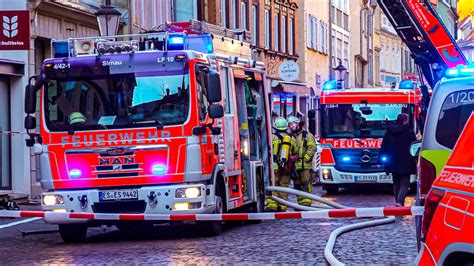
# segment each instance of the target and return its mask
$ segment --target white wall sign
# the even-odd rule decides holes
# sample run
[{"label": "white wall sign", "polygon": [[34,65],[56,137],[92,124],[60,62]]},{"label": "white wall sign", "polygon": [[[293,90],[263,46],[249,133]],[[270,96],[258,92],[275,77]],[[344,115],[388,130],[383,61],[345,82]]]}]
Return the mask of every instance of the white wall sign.
[{"label": "white wall sign", "polygon": [[299,65],[294,61],[289,61],[289,60],[281,63],[279,67],[278,72],[279,75],[282,80],[289,82],[293,81],[297,79],[300,73]]}]

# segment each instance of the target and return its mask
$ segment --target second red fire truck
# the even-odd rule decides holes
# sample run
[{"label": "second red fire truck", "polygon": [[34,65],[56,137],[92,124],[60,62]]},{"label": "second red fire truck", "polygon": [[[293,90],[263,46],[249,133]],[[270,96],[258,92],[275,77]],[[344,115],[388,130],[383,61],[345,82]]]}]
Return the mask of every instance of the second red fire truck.
[{"label": "second red fire truck", "polygon": [[[384,172],[383,162],[388,162],[389,157],[379,157],[382,139],[388,126],[395,123],[398,114],[405,113],[410,117],[410,126],[416,131],[420,108],[421,94],[419,90],[414,88],[414,83],[410,81],[404,81],[398,89],[373,88],[359,89],[337,89],[337,83],[329,81],[325,84],[319,99],[319,111],[316,118],[321,147],[319,177],[324,189],[329,192],[336,193],[340,188],[359,184],[382,183],[392,183],[391,177]],[[415,183],[416,177],[412,175],[410,182]]]}]

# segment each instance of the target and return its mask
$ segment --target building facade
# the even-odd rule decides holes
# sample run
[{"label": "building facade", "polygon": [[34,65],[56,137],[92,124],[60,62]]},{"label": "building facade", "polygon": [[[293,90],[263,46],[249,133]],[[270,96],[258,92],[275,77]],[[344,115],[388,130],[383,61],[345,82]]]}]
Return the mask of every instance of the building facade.
[{"label": "building facade", "polygon": [[[29,26],[28,8],[26,0],[11,1],[7,0],[0,0],[0,9],[3,17],[0,54],[0,197],[22,197],[30,195],[30,161],[29,150],[25,145],[25,132],[23,124],[24,112],[24,103],[23,103],[25,87],[28,83],[29,72],[28,63],[28,32],[23,32],[28,30]],[[17,42],[20,35],[27,37],[21,39],[23,48],[19,48],[7,47],[4,43],[9,44],[11,40]],[[8,28],[5,28],[6,17],[8,21]],[[20,15],[25,18],[20,18]]]},{"label": "building facade", "polygon": [[330,66],[330,79],[336,79],[336,75],[334,68],[341,62],[346,69],[346,73],[344,79],[344,86],[349,87],[355,83],[354,73],[353,72],[354,69],[351,64],[351,54],[354,54],[351,50],[351,27],[355,27],[351,24],[351,20],[350,16],[356,15],[359,11],[350,9],[359,6],[359,1],[355,0],[331,0],[331,4],[329,12],[330,30],[329,44]]},{"label": "building facade", "polygon": [[380,18],[381,27],[380,34],[380,43],[381,47],[380,56],[380,82],[383,87],[390,87],[397,84],[401,81],[402,77],[401,75],[402,71],[401,67],[402,59],[401,61],[402,47],[402,42],[386,16],[383,13]]},{"label": "building facade", "polygon": [[307,109],[315,109],[315,104],[316,96],[320,94],[323,85],[330,77],[330,73],[329,68],[330,64],[329,57],[329,20],[330,0],[320,0],[316,6],[312,0],[300,1],[300,5],[298,11],[299,20],[298,27],[300,30],[297,36],[298,40],[305,40],[298,43],[299,59],[298,61],[301,72],[300,79],[304,82],[308,88],[310,96],[310,100],[307,105]]}]

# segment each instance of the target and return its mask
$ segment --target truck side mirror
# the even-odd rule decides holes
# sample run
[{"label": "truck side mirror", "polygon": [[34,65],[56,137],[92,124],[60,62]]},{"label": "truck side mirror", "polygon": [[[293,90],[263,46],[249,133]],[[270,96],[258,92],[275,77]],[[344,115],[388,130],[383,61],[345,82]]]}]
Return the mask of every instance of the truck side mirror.
[{"label": "truck side mirror", "polygon": [[36,127],[36,118],[30,115],[28,115],[25,117],[24,124],[25,129],[29,130],[31,129],[35,129]]},{"label": "truck side mirror", "polygon": [[212,104],[214,105],[210,105],[209,108],[208,113],[209,111],[209,117],[212,118],[220,118],[224,116],[224,113],[223,106],[219,104]]},{"label": "truck side mirror", "polygon": [[35,113],[36,111],[36,87],[33,85],[30,84],[26,86],[25,93],[25,113],[30,114]]},{"label": "truck side mirror", "polygon": [[220,77],[218,73],[211,70],[208,76],[208,99],[211,103],[220,102],[222,99],[221,88],[220,81]]},{"label": "truck side mirror", "polygon": [[418,154],[421,148],[421,141],[418,140],[411,143],[410,148],[410,154],[414,157]]},{"label": "truck side mirror", "polygon": [[316,110],[313,109],[308,111],[308,130],[314,135],[316,135]]}]

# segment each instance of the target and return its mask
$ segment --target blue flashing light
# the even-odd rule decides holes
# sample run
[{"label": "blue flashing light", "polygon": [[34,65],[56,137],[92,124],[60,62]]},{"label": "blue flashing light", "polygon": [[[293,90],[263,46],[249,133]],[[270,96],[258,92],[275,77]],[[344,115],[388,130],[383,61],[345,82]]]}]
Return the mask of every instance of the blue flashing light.
[{"label": "blue flashing light", "polygon": [[399,89],[410,89],[410,90],[415,88],[416,84],[414,81],[410,80],[402,80],[399,85]]},{"label": "blue flashing light", "polygon": [[474,74],[474,65],[471,65],[467,67],[463,65],[458,65],[457,67],[446,70],[446,76],[451,78],[462,77],[473,76]]},{"label": "blue flashing light", "polygon": [[336,85],[338,85],[336,80],[328,80],[330,81],[326,81],[323,85],[323,90],[335,90],[339,87]]},{"label": "blue flashing light", "polygon": [[53,51],[54,58],[58,58],[67,57],[69,56],[69,45],[68,41],[53,41],[52,43],[53,49],[54,53]]},{"label": "blue flashing light", "polygon": [[166,167],[162,165],[154,165],[152,171],[153,169],[153,173],[157,175],[161,175],[165,173],[166,173]]},{"label": "blue flashing light", "polygon": [[69,171],[69,176],[73,178],[81,177],[82,175],[82,171],[78,169],[73,169]]},{"label": "blue flashing light", "polygon": [[350,160],[351,158],[349,156],[345,156],[341,159],[345,162],[351,161]]},{"label": "blue flashing light", "polygon": [[168,39],[168,44],[171,45],[183,45],[184,43],[184,37],[182,36],[173,36]]},{"label": "blue flashing light", "polygon": [[382,162],[387,162],[388,160],[389,159],[385,156],[382,156],[381,159]]},{"label": "blue flashing light", "polygon": [[448,69],[446,72],[446,75],[449,76],[458,76],[459,74],[459,70],[456,68],[450,68],[452,69]]}]

